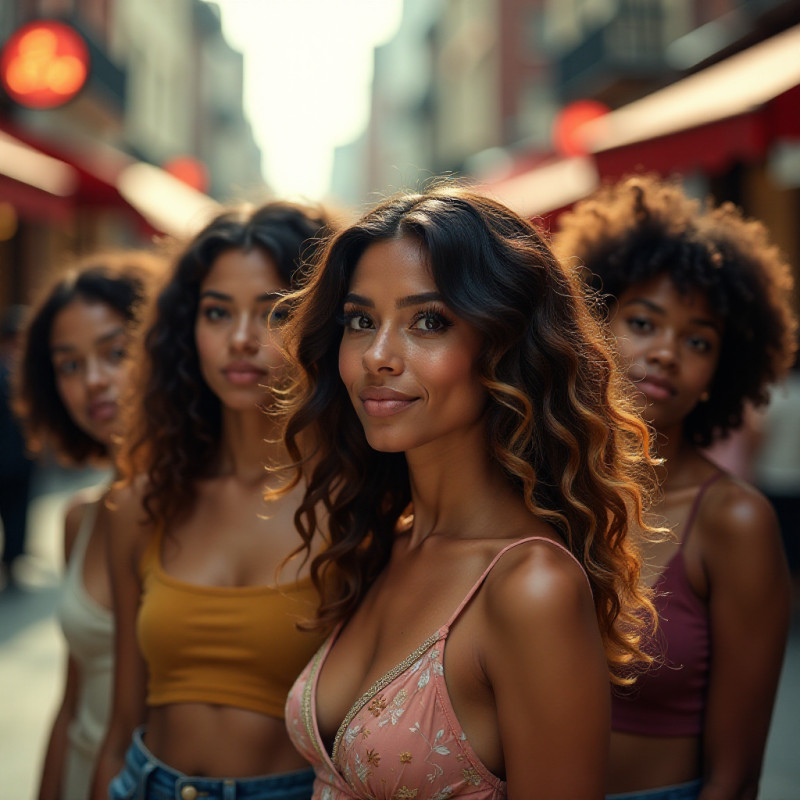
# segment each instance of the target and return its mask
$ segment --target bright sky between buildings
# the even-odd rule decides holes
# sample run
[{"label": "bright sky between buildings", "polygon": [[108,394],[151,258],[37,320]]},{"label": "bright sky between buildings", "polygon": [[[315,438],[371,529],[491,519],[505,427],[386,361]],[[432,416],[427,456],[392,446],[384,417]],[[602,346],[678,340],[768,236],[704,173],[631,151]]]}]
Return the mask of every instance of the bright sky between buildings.
[{"label": "bright sky between buildings", "polygon": [[366,125],[373,63],[373,48],[391,37],[400,21],[403,0],[214,0],[220,6],[223,31],[229,43],[245,55],[245,112],[253,127],[255,138],[263,152],[265,178],[278,195],[322,199],[329,189],[334,147],[356,139]]}]

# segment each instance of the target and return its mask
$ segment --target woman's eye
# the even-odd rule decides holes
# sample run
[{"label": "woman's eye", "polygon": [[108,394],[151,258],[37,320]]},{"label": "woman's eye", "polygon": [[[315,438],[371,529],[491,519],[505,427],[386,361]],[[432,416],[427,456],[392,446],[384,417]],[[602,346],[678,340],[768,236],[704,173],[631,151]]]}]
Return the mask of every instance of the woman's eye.
[{"label": "woman's eye", "polygon": [[350,312],[344,314],[344,324],[347,329],[355,331],[360,331],[372,329],[372,321],[369,316],[361,312]]},{"label": "woman's eye", "polygon": [[61,361],[55,365],[55,370],[58,375],[65,376],[71,375],[77,372],[78,368],[78,362],[74,360],[69,360],[67,361]]},{"label": "woman's eye", "polygon": [[123,347],[118,347],[111,350],[108,355],[108,360],[114,364],[122,362],[127,356],[127,350]]},{"label": "woman's eye", "polygon": [[637,333],[647,333],[652,331],[654,327],[651,321],[645,317],[629,317],[627,320],[627,324],[629,329]]},{"label": "woman's eye", "polygon": [[416,316],[413,321],[411,327],[412,329],[427,332],[441,332],[452,324],[440,313],[432,311],[425,311]]},{"label": "woman's eye", "polygon": [[202,312],[204,317],[208,320],[212,322],[226,318],[228,314],[226,309],[216,306],[209,306],[204,308]]},{"label": "woman's eye", "polygon": [[275,306],[265,312],[264,318],[270,322],[275,324],[279,324],[285,321],[288,316],[288,311],[285,306]]},{"label": "woman's eye", "polygon": [[705,354],[711,352],[712,348],[712,343],[704,337],[694,336],[695,337],[690,337],[688,341],[690,348],[699,353]]}]

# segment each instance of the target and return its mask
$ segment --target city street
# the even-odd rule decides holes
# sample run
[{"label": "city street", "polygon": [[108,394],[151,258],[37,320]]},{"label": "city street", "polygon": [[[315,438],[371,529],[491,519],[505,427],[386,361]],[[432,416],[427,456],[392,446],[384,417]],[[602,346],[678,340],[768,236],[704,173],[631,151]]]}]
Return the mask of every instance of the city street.
[{"label": "city street", "polygon": [[[61,522],[64,505],[74,490],[97,478],[92,475],[54,471],[40,480],[39,495],[31,505],[31,537],[28,543],[29,558],[20,567],[21,588],[0,593],[0,755],[0,800],[29,800],[35,797],[37,779],[49,724],[60,696],[64,650],[58,627],[53,617],[62,563],[60,550]],[[800,597],[796,597],[792,630],[769,741],[760,794],[761,800],[800,800],[800,635]]]}]

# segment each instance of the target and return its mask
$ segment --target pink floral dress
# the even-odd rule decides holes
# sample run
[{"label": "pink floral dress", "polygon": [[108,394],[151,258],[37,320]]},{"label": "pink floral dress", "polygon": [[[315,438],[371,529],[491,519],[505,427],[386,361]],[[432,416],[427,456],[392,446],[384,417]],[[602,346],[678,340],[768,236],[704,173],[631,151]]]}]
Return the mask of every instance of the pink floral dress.
[{"label": "pink floral dress", "polygon": [[340,725],[329,755],[319,733],[316,712],[317,683],[320,670],[341,629],[341,624],[323,645],[298,678],[287,697],[286,722],[292,742],[316,769],[313,800],[448,800],[452,798],[475,800],[504,800],[507,796],[506,784],[486,768],[474,752],[456,718],[444,679],[443,654],[450,629],[499,559],[511,548],[538,539],[566,549],[544,537],[531,537],[512,543],[497,554],[447,623],[426,640],[410,655],[376,682],[357,700]]}]

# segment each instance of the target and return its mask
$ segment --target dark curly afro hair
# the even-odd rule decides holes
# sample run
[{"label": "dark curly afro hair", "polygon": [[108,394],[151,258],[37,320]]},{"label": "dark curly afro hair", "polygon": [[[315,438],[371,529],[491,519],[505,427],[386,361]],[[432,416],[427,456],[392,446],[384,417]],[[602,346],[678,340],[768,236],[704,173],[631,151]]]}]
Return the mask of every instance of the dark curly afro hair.
[{"label": "dark curly afro hair", "polygon": [[562,216],[555,244],[558,254],[568,261],[577,259],[589,286],[599,292],[600,305],[607,313],[619,296],[631,286],[666,273],[680,291],[700,290],[725,325],[719,361],[710,389],[710,400],[698,404],[684,420],[684,436],[701,447],[741,426],[745,401],[759,407],[768,401],[768,386],[781,378],[794,361],[797,322],[790,301],[793,284],[791,270],[777,247],[770,242],[765,228],[760,222],[746,218],[729,202],[718,207],[688,198],[677,181],[663,181],[652,175],[636,175],[604,187]]}]

